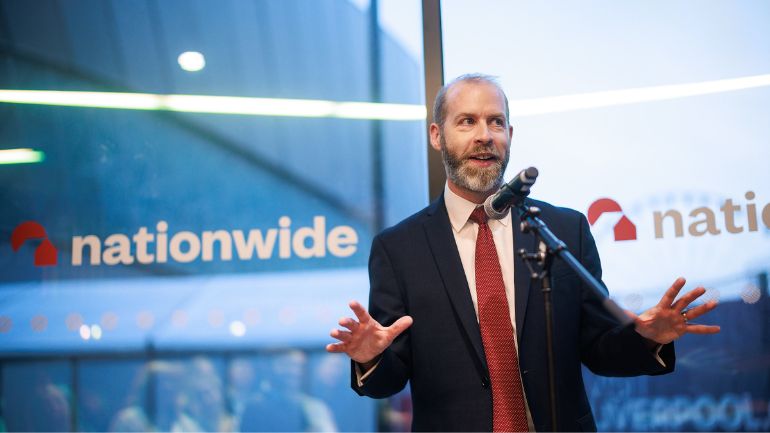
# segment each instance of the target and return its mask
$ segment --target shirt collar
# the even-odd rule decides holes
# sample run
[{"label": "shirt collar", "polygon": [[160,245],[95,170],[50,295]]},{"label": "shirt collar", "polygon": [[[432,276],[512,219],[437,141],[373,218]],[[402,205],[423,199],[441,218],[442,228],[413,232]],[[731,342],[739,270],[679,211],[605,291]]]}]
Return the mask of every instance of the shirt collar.
[{"label": "shirt collar", "polygon": [[[454,231],[459,232],[465,225],[468,221],[472,212],[477,206],[476,204],[461,197],[453,192],[449,187],[447,182],[444,191],[444,199],[450,221]],[[508,215],[506,217],[498,221],[504,225],[507,226],[510,219]]]}]

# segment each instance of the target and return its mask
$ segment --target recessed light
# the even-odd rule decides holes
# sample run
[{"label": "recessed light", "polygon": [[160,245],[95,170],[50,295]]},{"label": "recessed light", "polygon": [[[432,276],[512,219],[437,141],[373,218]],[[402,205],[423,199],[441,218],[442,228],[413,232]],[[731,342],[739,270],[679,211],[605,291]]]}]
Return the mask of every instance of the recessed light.
[{"label": "recessed light", "polygon": [[205,67],[206,63],[204,55],[202,53],[194,51],[188,51],[181,53],[178,57],[178,62],[181,68],[186,71],[191,72],[196,72],[201,70]]}]

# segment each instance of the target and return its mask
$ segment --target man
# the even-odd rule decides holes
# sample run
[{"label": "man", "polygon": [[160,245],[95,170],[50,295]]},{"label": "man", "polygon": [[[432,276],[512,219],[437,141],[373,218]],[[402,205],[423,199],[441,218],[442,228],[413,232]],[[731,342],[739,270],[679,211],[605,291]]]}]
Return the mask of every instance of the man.
[{"label": "man", "polygon": [[[375,237],[370,256],[370,314],[356,301],[349,303],[358,320],[344,317],[330,335],[341,341],[326,346],[329,352],[346,352],[353,361],[352,386],[359,394],[379,398],[391,396],[410,382],[413,402],[413,430],[478,431],[553,430],[550,420],[543,301],[539,285],[531,283],[528,270],[513,248],[535,248],[534,236],[523,234],[510,215],[500,221],[488,221],[476,207],[501,186],[509,156],[512,128],[509,123],[507,97],[493,78],[482,75],[464,75],[444,86],[437,95],[430,132],[431,146],[442,153],[448,180],[443,195],[428,207]],[[569,431],[596,430],[582,380],[581,362],[598,374],[617,376],[669,373],[674,369],[673,341],[685,333],[716,333],[720,328],[687,323],[716,307],[714,300],[684,311],[705,290],[699,287],[674,301],[685,280],[680,277],[667,291],[658,305],[635,318],[634,327],[619,326],[571,270],[557,260],[552,267],[554,316],[554,345],[559,429]],[[542,210],[541,217],[597,280],[601,278],[600,258],[583,214],[529,199]]]}]

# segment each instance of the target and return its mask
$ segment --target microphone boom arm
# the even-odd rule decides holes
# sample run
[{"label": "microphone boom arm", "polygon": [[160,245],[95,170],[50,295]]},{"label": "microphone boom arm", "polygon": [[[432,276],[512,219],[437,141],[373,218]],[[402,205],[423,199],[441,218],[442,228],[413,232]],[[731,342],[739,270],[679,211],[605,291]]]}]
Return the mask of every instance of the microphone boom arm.
[{"label": "microphone boom arm", "polygon": [[[565,243],[556,237],[539,217],[541,209],[526,204],[525,199],[538,172],[533,166],[518,175],[523,176],[527,170],[534,170],[534,176],[529,184],[523,185],[518,177],[502,187],[500,191],[485,201],[485,209],[490,218],[496,218],[492,215],[502,214],[501,218],[506,215],[510,207],[516,208],[521,224],[521,230],[525,233],[533,233],[539,241],[540,245],[537,252],[528,252],[523,248],[517,252],[523,259],[530,271],[531,278],[540,281],[544,300],[548,375],[551,423],[550,431],[558,431],[557,418],[557,406],[553,333],[553,309],[551,297],[552,291],[550,271],[554,258],[558,257],[576,273],[596,299],[600,300],[605,309],[623,326],[633,326],[633,319],[627,314],[608,296],[600,282],[570,253]],[[496,208],[495,203],[504,203],[504,209]],[[532,263],[537,263],[540,269],[536,270]],[[513,189],[510,185],[517,185],[520,190]]]},{"label": "microphone boom arm", "polygon": [[[539,217],[540,208],[529,206],[522,202],[516,207],[521,221],[522,230],[525,234],[531,231],[546,248],[545,254],[551,254],[559,258],[577,274],[597,299],[601,300],[606,310],[622,324],[627,325],[633,322],[632,318],[616,303],[607,295],[603,286],[571,253],[563,242],[554,235],[547,226]],[[543,265],[545,257],[537,257]],[[548,273],[548,269],[542,269],[540,273]],[[534,277],[540,278],[540,276],[533,272]]]}]

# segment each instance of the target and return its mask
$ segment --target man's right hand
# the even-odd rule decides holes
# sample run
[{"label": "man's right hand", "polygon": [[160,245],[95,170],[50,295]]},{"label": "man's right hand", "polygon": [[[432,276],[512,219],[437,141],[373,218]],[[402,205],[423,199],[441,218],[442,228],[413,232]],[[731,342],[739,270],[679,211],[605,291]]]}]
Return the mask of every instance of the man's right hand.
[{"label": "man's right hand", "polygon": [[341,318],[338,324],[348,330],[333,329],[329,335],[341,342],[328,344],[326,350],[332,353],[346,353],[352,360],[364,365],[376,359],[392,342],[395,338],[412,325],[413,319],[409,316],[404,316],[395,321],[391,326],[385,327],[372,318],[366,310],[356,301],[350,301],[349,306],[355,314],[358,320],[351,318]]}]

